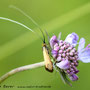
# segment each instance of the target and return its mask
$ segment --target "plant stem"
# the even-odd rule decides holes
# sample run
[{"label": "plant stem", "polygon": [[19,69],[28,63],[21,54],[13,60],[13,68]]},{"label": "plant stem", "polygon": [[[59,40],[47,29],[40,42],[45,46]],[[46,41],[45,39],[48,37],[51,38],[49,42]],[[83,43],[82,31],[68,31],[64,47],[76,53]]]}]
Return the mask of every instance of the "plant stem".
[{"label": "plant stem", "polygon": [[24,71],[27,70],[36,68],[41,67],[45,65],[44,61],[42,62],[41,62],[33,64],[22,66],[14,69],[8,72],[2,76],[0,78],[0,83],[1,83],[8,78],[13,75],[17,73],[18,72]]}]

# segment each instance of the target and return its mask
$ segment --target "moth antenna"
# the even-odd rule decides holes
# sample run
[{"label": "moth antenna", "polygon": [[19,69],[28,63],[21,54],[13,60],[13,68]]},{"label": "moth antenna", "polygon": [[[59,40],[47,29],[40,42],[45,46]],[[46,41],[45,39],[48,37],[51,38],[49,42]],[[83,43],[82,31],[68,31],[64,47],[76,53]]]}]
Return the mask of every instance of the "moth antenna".
[{"label": "moth antenna", "polygon": [[8,18],[2,17],[0,17],[0,19],[12,22],[22,26],[27,29],[34,33],[36,33],[34,31],[27,26],[19,22]]},{"label": "moth antenna", "polygon": [[50,37],[47,31],[45,29],[45,32],[48,38],[48,41],[50,41]]},{"label": "moth antenna", "polygon": [[43,43],[45,43],[45,37],[43,32],[41,28],[36,22],[33,18],[32,20],[32,17],[31,17],[24,12],[24,11],[17,7],[13,5],[11,5],[8,7],[18,10],[20,12],[29,19],[38,27],[41,32],[43,36]]},{"label": "moth antenna", "polygon": [[42,41],[44,40],[36,33],[30,28],[27,26],[19,22],[8,18],[2,17],[0,17],[0,19],[12,22],[17,24],[27,29],[35,34],[37,34]]}]

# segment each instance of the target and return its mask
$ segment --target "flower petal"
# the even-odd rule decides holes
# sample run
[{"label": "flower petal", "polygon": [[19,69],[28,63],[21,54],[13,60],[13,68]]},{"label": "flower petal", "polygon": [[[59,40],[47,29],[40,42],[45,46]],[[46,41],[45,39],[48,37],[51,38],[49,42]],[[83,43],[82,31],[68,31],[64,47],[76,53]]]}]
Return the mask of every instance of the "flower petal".
[{"label": "flower petal", "polygon": [[61,61],[62,57],[61,58],[61,53],[59,56],[58,54],[57,61]]},{"label": "flower petal", "polygon": [[82,49],[84,49],[85,43],[85,39],[83,38],[81,38],[79,42],[78,51],[79,52],[81,52]]},{"label": "flower petal", "polygon": [[90,44],[88,44],[86,48],[86,50],[90,50]]},{"label": "flower petal", "polygon": [[66,58],[66,60],[64,60],[58,63],[56,63],[56,66],[60,68],[61,69],[68,69],[70,66],[69,62]]},{"label": "flower petal", "polygon": [[58,46],[53,49],[57,51],[61,48],[59,46]]},{"label": "flower petal", "polygon": [[66,38],[65,41],[69,43],[74,46],[78,45],[77,44],[77,42],[79,38],[77,34],[75,33],[71,33],[73,34],[69,34]]},{"label": "flower petal", "polygon": [[52,50],[52,52],[51,52],[53,57],[56,58],[58,53],[56,50]]},{"label": "flower petal", "polygon": [[55,50],[51,50],[53,51],[50,53],[54,54],[58,54],[59,53]]},{"label": "flower petal", "polygon": [[50,40],[50,45],[52,49],[56,43],[58,43],[57,37],[55,35],[51,37]]},{"label": "flower petal", "polygon": [[85,50],[79,53],[79,60],[85,63],[89,63],[90,61],[90,49],[86,50]]},{"label": "flower petal", "polygon": [[71,76],[68,77],[73,81],[74,81],[78,80],[78,76],[74,74]]}]

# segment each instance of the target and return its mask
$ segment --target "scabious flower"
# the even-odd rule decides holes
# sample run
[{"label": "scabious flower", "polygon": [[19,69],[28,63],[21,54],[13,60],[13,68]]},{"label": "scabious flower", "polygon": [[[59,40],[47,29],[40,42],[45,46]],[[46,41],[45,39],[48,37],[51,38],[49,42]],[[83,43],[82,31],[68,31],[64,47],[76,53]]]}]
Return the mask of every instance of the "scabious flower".
[{"label": "scabious flower", "polygon": [[[58,39],[55,35],[50,38],[51,53],[55,61],[55,63],[56,67],[57,67],[65,72],[65,74],[67,74],[69,78],[73,81],[74,81],[78,80],[78,76],[76,75],[79,71],[77,68],[79,61],[79,60],[85,63],[86,63],[90,62],[90,44],[85,48],[84,49],[85,45],[85,39],[83,38],[80,39],[79,43],[76,42],[79,40],[79,36],[75,33],[72,33],[68,35],[65,40]],[[77,45],[78,43],[78,50],[76,50],[75,46]]]}]

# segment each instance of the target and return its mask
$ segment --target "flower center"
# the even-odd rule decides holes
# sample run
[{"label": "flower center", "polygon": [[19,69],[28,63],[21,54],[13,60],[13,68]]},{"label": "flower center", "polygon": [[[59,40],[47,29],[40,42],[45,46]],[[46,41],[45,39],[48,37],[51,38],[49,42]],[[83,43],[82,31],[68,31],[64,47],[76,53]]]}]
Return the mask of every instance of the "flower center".
[{"label": "flower center", "polygon": [[68,74],[72,75],[77,73],[78,71],[76,67],[78,66],[78,53],[76,49],[74,48],[75,47],[70,44],[64,41],[60,40],[59,42],[55,44],[52,50],[52,54],[56,61],[56,63],[60,63],[62,61],[67,59],[68,60],[70,64],[70,68],[69,68],[66,70],[65,70]]}]

